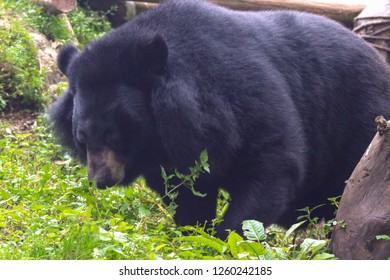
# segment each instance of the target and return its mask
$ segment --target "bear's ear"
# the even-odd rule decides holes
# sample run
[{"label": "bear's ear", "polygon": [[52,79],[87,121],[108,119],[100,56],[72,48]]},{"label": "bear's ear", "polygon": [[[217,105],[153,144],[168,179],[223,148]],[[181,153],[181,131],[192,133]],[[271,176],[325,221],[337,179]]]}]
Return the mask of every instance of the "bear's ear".
[{"label": "bear's ear", "polygon": [[57,60],[57,64],[62,73],[68,76],[68,68],[71,62],[75,58],[80,54],[79,50],[75,46],[71,44],[68,44],[61,48],[61,49],[58,55]]},{"label": "bear's ear", "polygon": [[165,39],[161,35],[157,34],[148,39],[140,40],[136,43],[135,50],[135,56],[137,71],[141,71],[140,75],[164,75],[168,56],[168,48]]}]

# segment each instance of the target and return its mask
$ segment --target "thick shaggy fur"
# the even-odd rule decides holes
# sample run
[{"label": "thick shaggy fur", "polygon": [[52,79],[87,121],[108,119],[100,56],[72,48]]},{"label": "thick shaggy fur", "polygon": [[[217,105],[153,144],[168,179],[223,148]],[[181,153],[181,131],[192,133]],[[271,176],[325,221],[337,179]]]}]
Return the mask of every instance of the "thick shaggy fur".
[{"label": "thick shaggy fur", "polygon": [[[326,203],[326,198],[341,195],[344,184],[375,133],[374,117],[381,114],[390,117],[390,71],[375,51],[357,36],[337,23],[319,16],[291,11],[267,12],[237,12],[199,1],[168,1],[154,9],[146,12],[86,47],[81,53],[71,45],[66,46],[59,55],[59,67],[69,78],[69,89],[52,107],[51,116],[59,136],[83,161],[106,147],[115,152],[118,162],[125,164],[125,174],[120,183],[125,186],[141,174],[145,177],[150,187],[163,194],[160,166],[185,170],[194,163],[204,148],[208,150],[211,174],[200,179],[196,188],[209,195],[200,199],[185,189],[179,194],[176,221],[181,224],[193,224],[214,218],[217,191],[220,186],[230,191],[232,200],[222,228],[238,229],[244,219],[257,219],[267,224],[274,223],[288,225],[296,221],[296,209]],[[107,174],[98,178],[100,186],[112,185]],[[318,215],[327,217],[332,214],[324,207],[319,209]]]}]

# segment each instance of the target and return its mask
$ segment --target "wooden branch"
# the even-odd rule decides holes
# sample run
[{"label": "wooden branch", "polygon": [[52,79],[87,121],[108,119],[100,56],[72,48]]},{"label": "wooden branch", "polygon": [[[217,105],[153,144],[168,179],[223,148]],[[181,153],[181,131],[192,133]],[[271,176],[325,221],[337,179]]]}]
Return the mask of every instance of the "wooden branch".
[{"label": "wooden branch", "polygon": [[70,38],[72,43],[78,45],[79,43],[77,37],[69,20],[66,14],[64,13],[60,13],[62,14],[58,14],[58,17],[64,22],[65,26],[65,27],[69,32],[71,36],[71,38]]},{"label": "wooden branch", "polygon": [[125,11],[126,9],[126,15],[124,18],[125,20],[129,20],[134,17],[138,14],[146,10],[157,6],[159,4],[155,3],[144,2],[134,1],[124,1]]},{"label": "wooden branch", "polygon": [[352,5],[344,4],[340,0],[338,4],[336,0],[332,1],[310,0],[283,0],[285,1],[277,0],[212,0],[210,1],[223,6],[229,7],[240,10],[252,10],[287,9],[291,9],[305,11],[322,14],[331,14],[354,13],[358,13],[364,9],[365,5],[357,4]]},{"label": "wooden branch", "polygon": [[68,13],[72,11],[76,8],[77,4],[77,0],[31,0],[31,1],[39,4],[43,6],[44,6],[48,13],[55,14]]},{"label": "wooden branch", "polygon": [[377,117],[376,121],[378,132],[367,149],[348,181],[340,202],[336,218],[337,223],[331,237],[331,248],[335,255],[342,259],[386,259],[390,257],[390,241],[382,240],[377,240],[377,236],[382,235],[390,235],[390,122],[386,121],[383,117]]}]

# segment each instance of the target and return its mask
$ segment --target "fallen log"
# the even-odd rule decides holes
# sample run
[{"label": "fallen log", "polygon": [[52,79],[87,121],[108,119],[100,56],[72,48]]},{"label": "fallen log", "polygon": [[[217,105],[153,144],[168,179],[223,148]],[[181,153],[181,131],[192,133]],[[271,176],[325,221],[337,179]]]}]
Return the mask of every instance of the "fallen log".
[{"label": "fallen log", "polygon": [[390,235],[390,122],[386,121],[383,117],[377,117],[376,121],[377,125],[377,133],[347,182],[344,192],[342,196],[335,220],[336,224],[332,233],[330,247],[334,254],[341,259],[386,259],[390,257],[390,241],[385,239]]},{"label": "fallen log", "polygon": [[45,8],[48,13],[53,14],[57,14],[68,13],[74,10],[77,6],[77,1],[75,0],[31,0],[31,2],[37,3],[41,5]]}]

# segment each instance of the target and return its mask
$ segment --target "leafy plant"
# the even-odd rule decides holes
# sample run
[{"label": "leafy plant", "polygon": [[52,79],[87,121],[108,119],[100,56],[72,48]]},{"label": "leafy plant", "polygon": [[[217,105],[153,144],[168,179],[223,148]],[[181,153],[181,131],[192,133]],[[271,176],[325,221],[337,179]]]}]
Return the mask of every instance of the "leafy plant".
[{"label": "leafy plant", "polygon": [[4,109],[9,102],[16,102],[21,103],[22,107],[37,108],[41,106],[44,99],[42,94],[44,85],[44,80],[45,72],[39,68],[37,57],[37,52],[33,42],[29,34],[23,26],[17,20],[6,15],[2,12],[0,12],[1,19],[0,24],[0,55],[0,66],[1,70],[0,79],[0,112]]},{"label": "leafy plant", "polygon": [[[179,194],[179,188],[182,187],[188,188],[195,196],[204,197],[207,195],[200,192],[195,189],[195,182],[201,174],[206,173],[210,173],[210,170],[208,162],[208,155],[206,150],[203,150],[198,161],[197,159],[194,166],[189,168],[189,174],[184,174],[180,172],[176,169],[173,174],[167,175],[165,169],[161,165],[161,171],[162,177],[164,181],[165,190],[165,194],[161,199],[169,198],[170,202],[167,207],[169,214],[173,217],[175,214],[177,206],[178,206],[175,202],[175,200]],[[172,181],[177,182],[179,181],[179,183],[172,183]]]},{"label": "leafy plant", "polygon": [[265,240],[267,237],[263,224],[257,221],[253,220],[248,220],[243,222],[243,233],[245,237],[249,240],[260,242]]},{"label": "leafy plant", "polygon": [[380,235],[376,236],[376,239],[379,240],[383,240],[390,241],[390,236],[388,235]]},{"label": "leafy plant", "polygon": [[[327,240],[318,240],[310,238],[306,238],[298,245],[285,245],[286,241],[290,238],[291,234],[301,226],[303,222],[293,225],[289,230],[279,232],[280,238],[284,242],[273,245],[275,238],[270,240],[266,230],[261,222],[253,220],[243,221],[243,230],[245,238],[233,231],[230,232],[226,240],[222,240],[211,235],[198,227],[184,227],[184,229],[192,234],[188,236],[184,236],[174,239],[177,241],[195,244],[197,248],[203,247],[202,251],[210,251],[208,258],[217,252],[213,259],[248,259],[253,260],[294,259],[298,259],[302,260],[307,259],[334,259],[335,256],[327,252],[326,246],[328,242]],[[190,256],[193,258],[204,258],[204,256],[193,248],[190,253],[186,253],[186,256]]]},{"label": "leafy plant", "polygon": [[106,15],[112,11],[109,11],[104,13],[100,12],[95,12],[89,9],[79,7],[69,15],[69,20],[71,24],[79,45],[81,47],[97,39],[105,34],[111,30],[111,24],[106,20]]},{"label": "leafy plant", "polygon": [[333,205],[338,209],[340,204],[341,196],[341,195],[339,196],[328,198],[328,202],[329,200],[332,206]]},{"label": "leafy plant", "polygon": [[[73,42],[77,44],[81,47],[96,39],[111,30],[111,26],[105,17],[107,13],[98,13],[85,8],[78,7],[72,12],[68,16],[62,17],[47,14],[42,7],[27,0],[0,0],[1,7],[5,9],[15,17],[22,21],[24,25],[29,26],[36,30],[36,31],[45,35],[51,40],[63,43],[69,42]],[[69,27],[70,23],[71,29]]]},{"label": "leafy plant", "polygon": [[[327,221],[322,221],[320,222],[318,217],[313,216],[313,212],[317,209],[325,205],[326,204],[321,204],[323,205],[319,205],[312,208],[307,207],[300,209],[297,210],[306,213],[302,215],[297,218],[298,222],[300,220],[307,221],[308,223],[308,235],[313,236],[317,239],[324,239],[328,238],[329,235],[333,228],[337,223],[334,219]],[[343,225],[343,221],[339,221],[339,226]]]},{"label": "leafy plant", "polygon": [[34,109],[42,109],[44,104],[48,100],[46,91],[48,87],[46,80],[46,69],[40,66],[37,59],[37,51],[33,41],[30,35],[32,29],[45,35],[50,39],[63,43],[73,41],[81,47],[108,32],[111,28],[107,20],[104,19],[104,15],[84,9],[78,8],[68,16],[70,24],[73,28],[69,29],[68,19],[65,17],[60,17],[47,14],[42,7],[35,4],[27,0],[16,1],[10,0],[0,0],[0,67],[1,71],[0,78],[0,113],[8,105],[12,105],[12,107]]},{"label": "leafy plant", "polygon": [[307,207],[300,209],[297,210],[306,213],[302,215],[297,218],[298,221],[303,219],[308,221],[310,226],[311,226],[315,225],[318,221],[319,218],[317,217],[312,217],[312,213],[317,209],[325,205],[326,204],[323,204],[316,206],[312,208]]}]

